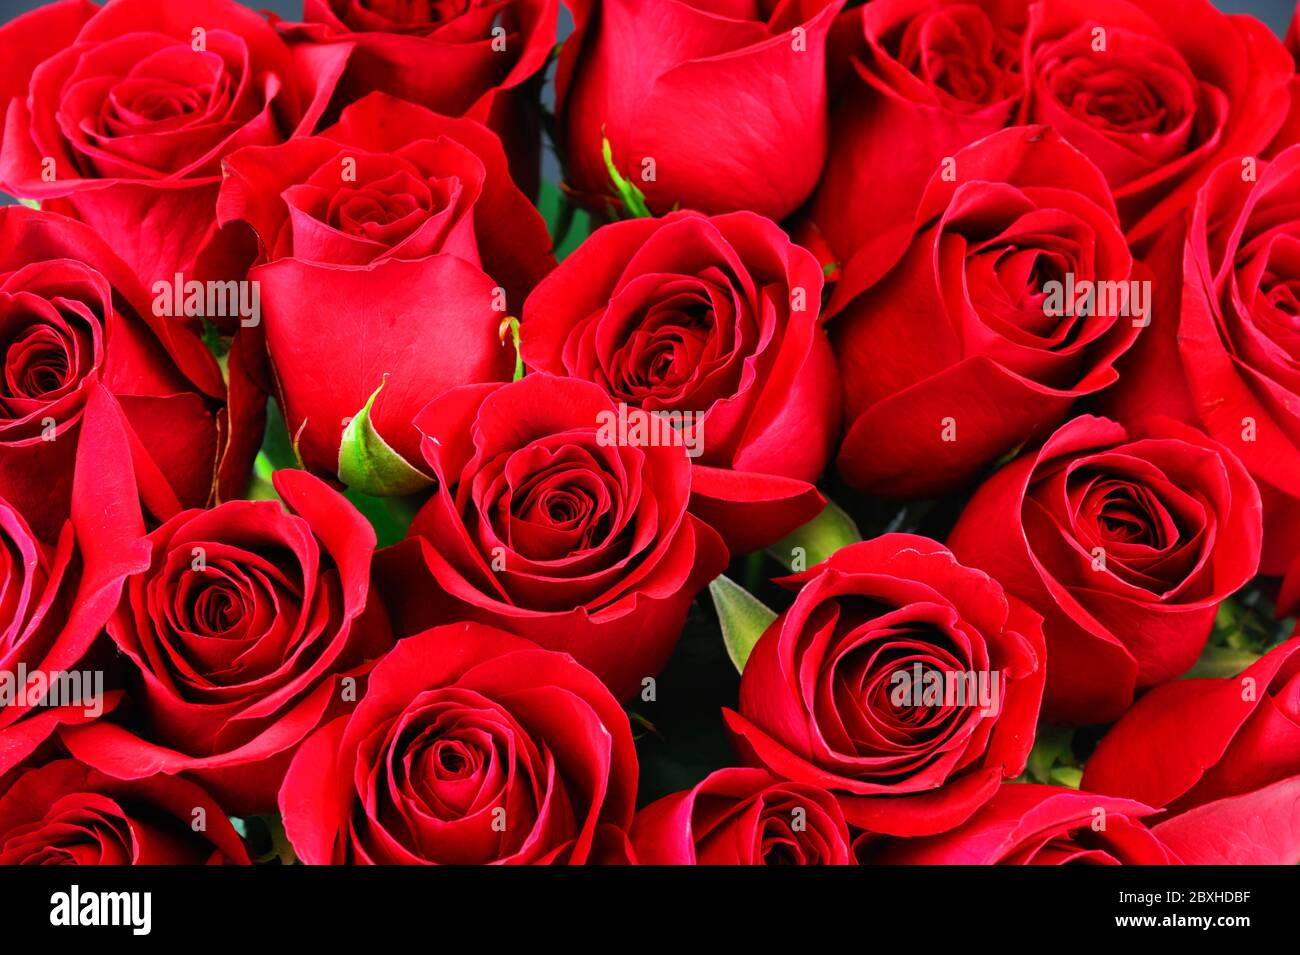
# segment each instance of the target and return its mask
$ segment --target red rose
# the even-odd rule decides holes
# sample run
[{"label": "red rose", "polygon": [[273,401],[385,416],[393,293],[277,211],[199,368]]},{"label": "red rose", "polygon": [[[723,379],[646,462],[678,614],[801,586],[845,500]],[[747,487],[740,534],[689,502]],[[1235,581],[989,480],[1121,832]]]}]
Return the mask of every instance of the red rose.
[{"label": "red rose", "polygon": [[965,824],[949,832],[926,838],[893,841],[871,860],[886,864],[1032,865],[1097,864],[1156,865],[1177,864],[1180,859],[1142,820],[1156,811],[1137,802],[1068,789],[1030,784],[1003,785],[993,799]]},{"label": "red rose", "polygon": [[214,207],[221,176],[220,158],[240,146],[275,143],[311,128],[325,106],[348,52],[343,47],[303,68],[267,22],[234,0],[190,0],[178,4],[139,0],[116,0],[102,9],[81,0],[66,0],[31,11],[0,27],[0,107],[8,110],[0,151],[0,185],[15,195],[42,200],[56,199],[106,237],[147,283],[192,271],[216,235]]},{"label": "red rose", "polygon": [[1118,226],[1111,194],[1097,169],[1048,128],[1006,129],[962,150],[929,182],[908,238],[884,231],[845,271],[831,302],[833,344],[844,384],[848,425],[837,465],[853,487],[884,496],[919,497],[945,494],[971,481],[985,467],[1061,421],[1077,397],[1092,394],[1116,381],[1115,360],[1130,347],[1148,316],[1149,298]]},{"label": "red rose", "polygon": [[761,770],[726,768],[714,772],[690,790],[664,797],[638,812],[631,835],[640,864],[713,865],[853,864],[849,832],[835,797],[818,787],[782,781]]},{"label": "red rose", "polygon": [[680,412],[683,428],[695,438],[692,510],[714,525],[737,554],[761,549],[816,516],[824,502],[812,484],[821,475],[839,431],[839,384],[832,354],[818,320],[823,276],[816,260],[770,222],[748,212],[714,217],[685,212],[658,219],[636,219],[600,228],[533,292],[525,304],[521,329],[523,356],[529,367],[597,382],[618,403],[671,416]]},{"label": "red rose", "polygon": [[88,656],[117,603],[124,578],[148,565],[148,553],[140,539],[139,514],[125,416],[105,389],[97,384],[88,391],[83,419],[84,433],[78,447],[69,518],[52,546],[38,540],[19,511],[0,500],[0,668],[0,789],[6,773],[38,749],[60,725],[92,721],[116,706],[122,692],[105,687],[100,661]]},{"label": "red rose", "polygon": [[1293,60],[1300,64],[1300,4],[1297,4],[1297,9],[1293,14],[1284,37],[1284,43]]},{"label": "red rose", "polygon": [[825,46],[829,26],[844,0],[801,0],[780,4],[740,4],[703,0],[565,0],[576,21],[575,31],[563,44],[557,70],[557,107],[569,186],[590,204],[603,209],[614,194],[602,151],[602,139],[609,138],[614,166],[643,192],[651,209],[662,214],[680,206],[715,213],[748,209],[777,220],[803,203],[815,186],[825,158],[827,140]]},{"label": "red rose", "polygon": [[114,779],[72,760],[60,760],[22,773],[8,790],[0,795],[0,865],[155,865],[250,864],[246,849],[221,807],[194,783],[162,776],[131,782]]},{"label": "red rose", "polygon": [[831,151],[809,213],[833,260],[845,264],[866,244],[893,230],[908,231],[923,190],[945,157],[1015,122],[1024,87],[1020,61],[1027,0],[976,3],[968,0],[877,0],[845,11],[836,22],[831,48],[832,72],[842,77],[832,90]]},{"label": "red rose", "polygon": [[1008,598],[995,580],[959,564],[941,544],[913,535],[892,534],[843,548],[819,565],[787,580],[800,589],[791,608],[777,618],[759,640],[745,665],[740,686],[740,714],[723,710],[735,743],[747,760],[789,780],[829,789],[838,796],[847,820],[852,826],[894,835],[925,835],[958,826],[995,793],[1002,779],[1018,775],[1030,750],[1042,692],[1044,651],[1038,616]]},{"label": "red rose", "polygon": [[537,82],[556,41],[558,0],[475,0],[461,3],[413,4],[381,0],[304,0],[304,23],[279,25],[289,41],[324,47],[341,44],[353,47],[332,102],[345,105],[378,90],[446,115],[471,117],[486,123],[506,142],[517,181],[531,196],[537,189],[540,138]]},{"label": "red rose", "polygon": [[[30,699],[16,700],[19,682],[26,683],[26,673],[58,672],[62,667],[44,667],[45,659],[57,644],[76,580],[67,581],[75,549],[75,532],[70,523],[61,535],[56,549],[47,546],[34,537],[23,517],[0,499],[0,594],[13,595],[0,604],[0,681],[5,681],[6,698],[0,699],[0,777],[29,754],[43,740],[60,716],[36,709]],[[70,641],[74,646],[67,656],[81,657],[104,622],[100,619],[93,630],[83,629]],[[44,716],[41,720],[32,721],[31,716]]]},{"label": "red rose", "polygon": [[1300,861],[1300,778],[1284,781],[1248,795],[1221,800],[1168,820],[1143,803],[1088,792],[1029,784],[1004,785],[993,799],[964,825],[948,833],[927,838],[893,841],[871,860],[885,864],[1154,865],[1292,865]]},{"label": "red rose", "polygon": [[1300,639],[1290,639],[1233,678],[1181,680],[1156,687],[1142,697],[1108,732],[1086,763],[1083,784],[1090,789],[1136,799],[1153,806],[1166,807],[1174,814],[1228,797],[1250,793],[1287,778],[1300,776]]},{"label": "red rose", "polygon": [[1268,785],[1255,791],[1204,804],[1155,824],[1152,831],[1187,865],[1295,865],[1300,863],[1300,775]]},{"label": "red rose", "polygon": [[158,773],[190,775],[202,781],[232,813],[268,812],[294,750],[312,730],[359,698],[358,682],[373,661],[392,645],[383,606],[368,597],[374,530],[339,494],[303,471],[280,471],[273,478],[286,509],[271,501],[232,501],[207,511],[184,511],[147,536],[152,555],[146,570],[132,575],[106,630],[135,670],[128,692],[137,708],[129,727],[105,720],[65,730],[64,740],[76,757],[117,778],[138,779]]},{"label": "red rose", "polygon": [[241,446],[249,431],[261,426],[246,418],[232,422],[225,406],[226,391],[220,369],[200,338],[182,325],[155,318],[150,297],[132,273],[93,229],[64,217],[16,206],[0,209],[0,331],[5,355],[0,397],[0,495],[21,512],[40,536],[52,542],[65,522],[87,394],[100,383],[116,397],[126,415],[142,498],[151,515],[164,520],[183,506],[202,506],[218,491],[228,494],[242,492],[253,450]]},{"label": "red rose", "polygon": [[[517,312],[528,292],[554,265],[544,221],[510,180],[500,142],[476,121],[443,117],[380,93],[344,110],[339,123],[319,135],[268,148],[248,148],[229,157],[219,205],[220,221],[243,220],[257,233],[263,263],[248,274],[260,284],[268,348],[287,424],[306,467],[322,473],[337,473],[343,429],[383,384],[369,420],[381,439],[413,466],[422,464],[413,417],[427,401],[453,385],[509,378],[515,359],[498,334],[507,309]],[[384,487],[367,487],[367,493],[393,492]]]},{"label": "red rose", "polygon": [[1228,450],[1193,429],[1157,418],[1130,430],[1106,419],[1083,415],[1063,426],[1038,450],[1027,453],[994,475],[972,498],[947,540],[962,561],[988,572],[1043,616],[1049,663],[1043,713],[1050,721],[1073,724],[1114,720],[1132,703],[1135,693],[1180,675],[1195,663],[1209,635],[1219,603],[1251,579],[1257,568],[1261,535],[1260,496],[1245,469]]},{"label": "red rose", "polygon": [[628,696],[666,664],[695,594],[725,568],[728,553],[715,531],[687,511],[693,472],[679,433],[665,421],[637,410],[626,411],[627,433],[619,431],[620,415],[609,397],[592,383],[535,373],[511,384],[457,387],[431,402],[415,421],[438,489],[412,523],[407,541],[381,555],[381,577],[404,634],[449,621],[475,620],[524,636],[549,649],[567,652],[605,681],[620,700]]},{"label": "red rose", "polygon": [[[1291,77],[1289,84],[1290,108],[1285,121],[1266,150],[1261,154],[1271,159],[1284,149],[1300,142],[1300,72]],[[1294,63],[1298,64],[1296,68],[1300,71],[1300,17],[1293,15],[1284,38],[1284,44]],[[1296,11],[1300,14],[1300,4]]]},{"label": "red rose", "polygon": [[1286,117],[1290,99],[1288,87],[1294,68],[1285,50],[1268,28],[1255,17],[1223,14],[1208,0],[1111,0],[1099,6],[1094,0],[1059,0],[1032,4],[1026,34],[1026,98],[1021,114],[1025,121],[1050,124],[1101,168],[1112,187],[1131,243],[1145,239],[1192,204],[1197,189],[1223,157],[1251,154],[1265,147]]},{"label": "red rose", "polygon": [[1286,118],[1293,65],[1282,45],[1258,19],[1221,14],[1209,0],[1004,0],[979,4],[964,0],[879,0],[843,14],[845,81],[834,106],[828,168],[812,204],[812,218],[839,261],[849,261],[884,223],[905,221],[935,169],[964,146],[1008,124],[1048,124],[1099,167],[1112,188],[1130,241],[1144,240],[1187,208],[1212,167],[1226,156],[1252,155],[1267,146]]},{"label": "red rose", "polygon": [[[1286,150],[1272,162],[1233,158],[1217,168],[1198,196],[1186,234],[1170,230],[1150,255],[1151,266],[1162,276],[1152,327],[1126,362],[1119,386],[1106,396],[1104,411],[1124,422],[1138,414],[1163,414],[1191,423],[1233,450],[1259,484],[1265,512],[1265,539],[1260,572],[1280,576],[1292,564],[1300,521],[1300,341],[1294,331],[1295,316],[1300,313],[1300,259],[1293,252],[1300,240],[1300,216],[1295,213],[1290,196],[1300,181],[1300,146]],[[1295,603],[1300,577],[1289,582],[1280,602],[1283,612]]]},{"label": "red rose", "polygon": [[542,650],[527,641],[478,624],[455,624],[405,639],[373,669],[366,696],[351,716],[335,720],[313,735],[295,757],[279,797],[285,830],[300,859],[309,864],[353,863],[374,864],[586,863],[598,846],[617,846],[621,841],[612,830],[625,830],[632,821],[638,764],[628,719],[600,681],[566,655]]}]

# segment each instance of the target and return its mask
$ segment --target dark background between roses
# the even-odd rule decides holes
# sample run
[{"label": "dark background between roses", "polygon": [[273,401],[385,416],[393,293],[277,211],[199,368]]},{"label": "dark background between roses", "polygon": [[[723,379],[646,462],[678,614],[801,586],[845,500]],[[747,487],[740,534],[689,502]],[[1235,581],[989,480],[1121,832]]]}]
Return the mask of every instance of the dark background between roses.
[{"label": "dark background between roses", "polygon": [[[654,704],[629,703],[641,769],[637,805],[642,806],[672,792],[691,787],[716,767],[735,763],[717,707],[737,705],[739,676],[724,652],[716,616],[706,598],[695,602],[671,663],[658,679],[659,697]],[[778,611],[789,605],[790,595],[768,581],[782,572],[775,563],[760,553],[736,561],[727,572]],[[832,477],[821,489],[848,510],[867,538],[883,533],[896,511],[852,492]],[[961,495],[938,502],[917,502],[904,515],[909,530],[943,541],[965,498]],[[1295,9],[1295,0],[1215,0],[1215,5],[1226,12],[1253,14],[1282,37]],[[302,0],[243,0],[248,7],[295,20],[301,17]],[[0,22],[4,22],[49,0],[0,0]],[[560,177],[558,164],[548,145],[543,157],[543,178],[553,183]],[[562,6],[558,35],[562,41],[572,30],[572,18]],[[1075,741],[1090,750],[1100,735],[1085,727]],[[269,428],[267,449],[283,436],[283,428]],[[549,105],[553,98],[553,85],[549,81],[543,96]],[[14,201],[0,192],[0,206]],[[653,715],[653,723],[642,719],[638,711]]]}]

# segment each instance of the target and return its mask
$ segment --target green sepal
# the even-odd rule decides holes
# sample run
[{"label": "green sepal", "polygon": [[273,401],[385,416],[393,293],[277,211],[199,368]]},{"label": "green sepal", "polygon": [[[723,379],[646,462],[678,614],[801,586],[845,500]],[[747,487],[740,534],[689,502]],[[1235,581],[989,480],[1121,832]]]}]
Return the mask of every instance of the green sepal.
[{"label": "green sepal", "polygon": [[508,317],[501,322],[498,330],[499,338],[504,346],[508,334],[512,339],[516,357],[513,381],[517,381],[525,376],[525,368],[521,350],[521,344],[520,321],[514,317]]},{"label": "green sepal", "polygon": [[612,145],[607,137],[602,137],[602,156],[614,187],[623,205],[625,212],[629,218],[650,218],[654,216],[649,209],[643,192],[632,182],[621,174],[614,164],[612,153]]},{"label": "green sepal", "polygon": [[1260,655],[1249,650],[1226,646],[1207,645],[1195,665],[1181,678],[1188,679],[1217,678],[1230,678],[1235,677],[1260,659]]},{"label": "green sepal", "polygon": [[[798,572],[820,563],[840,549],[862,540],[862,535],[852,518],[835,503],[828,500],[827,505],[815,518],[769,547],[767,552],[786,568]],[[797,566],[797,557],[802,556],[802,566]]]},{"label": "green sepal", "polygon": [[778,615],[752,594],[724,575],[720,575],[710,585],[709,590],[719,618],[724,644],[728,655],[738,672],[742,672],[755,644]]},{"label": "green sepal", "polygon": [[382,382],[364,406],[350,421],[344,431],[339,452],[338,477],[350,488],[373,497],[388,497],[412,494],[430,486],[433,482],[430,478],[412,466],[388,444],[376,431],[371,420],[371,413],[375,400],[384,386]]}]

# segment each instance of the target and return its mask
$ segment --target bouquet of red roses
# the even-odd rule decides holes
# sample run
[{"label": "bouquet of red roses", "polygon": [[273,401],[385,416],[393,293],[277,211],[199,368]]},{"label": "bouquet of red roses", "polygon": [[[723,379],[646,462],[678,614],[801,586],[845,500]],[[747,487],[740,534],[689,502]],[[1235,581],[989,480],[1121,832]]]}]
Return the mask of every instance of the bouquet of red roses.
[{"label": "bouquet of red roses", "polygon": [[1203,0],[558,0],[309,0],[282,18],[226,0],[60,0],[9,18],[0,35],[0,239],[0,864],[468,864],[1297,863],[1300,859],[1300,299],[1300,42]]}]

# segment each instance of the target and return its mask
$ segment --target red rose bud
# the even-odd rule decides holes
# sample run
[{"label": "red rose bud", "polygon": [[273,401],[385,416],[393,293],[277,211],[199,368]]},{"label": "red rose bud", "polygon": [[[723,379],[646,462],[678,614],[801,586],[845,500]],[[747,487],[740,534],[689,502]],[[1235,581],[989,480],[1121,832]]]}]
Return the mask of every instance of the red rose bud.
[{"label": "red rose bud", "polygon": [[557,106],[569,186],[586,203],[602,211],[616,194],[605,160],[603,142],[608,138],[613,165],[643,194],[651,210],[659,214],[682,207],[717,213],[747,209],[778,220],[796,209],[813,190],[825,159],[827,138],[825,56],[827,33],[844,0],[804,0],[757,9],[707,0],[566,0],[577,26],[563,45],[557,69]]},{"label": "red rose bud", "polygon": [[843,548],[820,565],[787,580],[798,592],[793,605],[768,628],[745,663],[740,690],[740,713],[723,710],[736,746],[746,761],[794,782],[820,787],[835,793],[850,825],[882,833],[911,836],[940,832],[962,823],[1023,767],[1030,749],[1042,693],[1045,660],[1040,620],[985,574],[962,565],[939,543],[912,535],[892,534]]},{"label": "red rose bud", "polygon": [[423,466],[413,419],[422,406],[447,388],[478,381],[509,380],[516,358],[498,337],[501,322],[520,308],[528,292],[554,265],[544,221],[511,181],[499,140],[475,121],[443,117],[379,93],[345,109],[338,123],[318,135],[274,147],[243,150],[229,158],[219,206],[220,221],[244,220],[257,234],[262,255],[249,277],[260,283],[269,355],[286,423],[306,468],[322,474],[340,474],[341,446],[349,425],[364,412],[367,420],[354,428],[353,441],[365,440],[388,464],[364,468],[360,491],[385,495],[408,493],[429,480],[411,472]]},{"label": "red rose bud", "polygon": [[994,475],[971,499],[948,539],[960,560],[988,572],[1042,615],[1049,654],[1044,714],[1053,723],[1100,723],[1115,719],[1132,704],[1136,693],[1184,673],[1195,663],[1210,634],[1219,603],[1251,579],[1257,569],[1261,535],[1260,497],[1253,482],[1233,453],[1200,433],[1171,421],[1153,419],[1139,428],[1127,429],[1107,419],[1085,416],[1065,424],[1039,449],[1027,453]]}]

